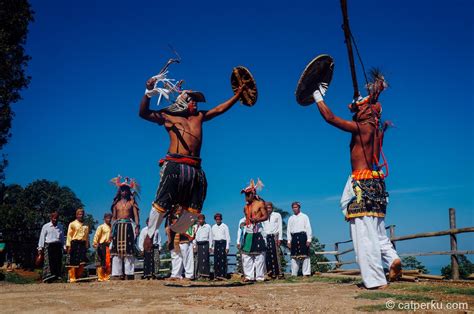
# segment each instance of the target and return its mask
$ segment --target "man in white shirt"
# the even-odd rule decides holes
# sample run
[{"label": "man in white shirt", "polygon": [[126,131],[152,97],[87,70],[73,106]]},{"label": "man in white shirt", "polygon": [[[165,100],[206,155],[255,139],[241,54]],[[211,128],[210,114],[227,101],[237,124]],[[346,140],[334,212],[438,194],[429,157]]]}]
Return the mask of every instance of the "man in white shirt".
[{"label": "man in white shirt", "polygon": [[265,202],[265,207],[267,210],[268,215],[268,219],[263,222],[264,230],[265,235],[266,233],[266,267],[268,276],[273,279],[279,278],[283,278],[283,273],[281,269],[280,260],[281,256],[280,245],[283,238],[282,223],[282,218],[280,214],[273,211],[273,206],[272,202]]},{"label": "man in white shirt", "polygon": [[59,215],[57,211],[53,211],[50,216],[50,222],[43,225],[38,243],[38,254],[44,254],[43,275],[43,282],[48,282],[61,279],[63,248],[65,244],[64,227],[58,221]]},{"label": "man in white shirt", "polygon": [[152,238],[152,247],[150,251],[146,251],[144,248],[144,241],[147,235],[148,231],[148,226],[149,218],[146,221],[146,226],[140,231],[138,246],[140,250],[144,254],[143,271],[143,278],[148,280],[155,279],[159,276],[160,262],[161,237],[157,228]]},{"label": "man in white shirt", "polygon": [[239,220],[238,230],[237,235],[237,241],[236,246],[238,250],[238,251],[236,255],[236,261],[237,273],[243,276],[244,272],[243,274],[242,256],[241,243],[243,243],[243,241],[245,233],[245,224],[246,220],[245,215],[245,209],[244,211],[244,217]]},{"label": "man in white shirt", "polygon": [[213,240],[212,236],[211,227],[210,225],[206,223],[204,214],[199,214],[198,219],[198,223],[194,226],[195,230],[195,238],[193,244],[194,251],[197,255],[196,276],[198,278],[209,278],[210,274],[210,247]]},{"label": "man in white shirt", "polygon": [[289,219],[288,222],[287,232],[288,246],[291,251],[291,268],[292,276],[298,276],[299,265],[302,261],[302,272],[304,276],[311,276],[311,268],[309,252],[312,236],[312,230],[308,216],[301,212],[301,206],[299,202],[292,202],[292,209],[294,213]]},{"label": "man in white shirt", "polygon": [[222,222],[222,214],[217,213],[213,216],[216,222],[212,227],[212,236],[213,242],[211,247],[214,253],[214,274],[215,278],[220,280],[227,279],[227,255],[229,251],[230,243],[230,235],[228,226]]}]

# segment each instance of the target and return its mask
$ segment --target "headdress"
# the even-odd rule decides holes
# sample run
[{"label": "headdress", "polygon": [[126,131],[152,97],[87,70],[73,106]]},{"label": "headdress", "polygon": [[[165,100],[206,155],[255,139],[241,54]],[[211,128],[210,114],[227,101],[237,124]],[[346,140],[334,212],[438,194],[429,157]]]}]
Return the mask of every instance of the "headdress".
[{"label": "headdress", "polygon": [[258,178],[257,183],[255,183],[253,179],[250,180],[250,184],[248,186],[241,190],[241,193],[248,193],[252,192],[256,194],[257,191],[261,191],[261,190],[264,186],[263,182]]},{"label": "headdress", "polygon": [[127,177],[126,176],[122,182],[122,176],[118,175],[118,176],[111,179],[110,182],[119,188],[123,186],[127,186],[128,187],[134,192],[138,193],[140,189],[139,185],[138,184],[135,179]]}]

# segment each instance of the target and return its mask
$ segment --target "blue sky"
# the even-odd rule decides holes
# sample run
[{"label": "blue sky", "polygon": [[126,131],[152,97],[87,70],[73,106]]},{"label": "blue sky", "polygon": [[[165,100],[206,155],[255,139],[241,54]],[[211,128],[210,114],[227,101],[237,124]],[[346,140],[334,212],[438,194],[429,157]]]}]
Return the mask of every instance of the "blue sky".
[{"label": "blue sky", "polygon": [[[338,200],[350,170],[348,145],[351,136],[325,124],[315,106],[301,107],[295,103],[294,92],[299,76],[307,63],[318,54],[327,53],[334,57],[336,66],[333,80],[325,99],[336,114],[349,119],[347,104],[351,101],[352,87],[341,25],[339,1],[309,1],[261,3],[253,1],[227,2],[89,1],[73,2],[32,0],[36,20],[31,26],[26,48],[32,59],[27,70],[33,79],[21,102],[14,106],[13,136],[5,150],[8,154],[7,182],[25,185],[42,177],[72,188],[98,220],[108,210],[115,191],[107,181],[118,174],[136,178],[142,187],[141,202],[142,222],[146,217],[158,183],[158,161],[167,152],[168,138],[165,130],[138,118],[138,104],[143,93],[145,80],[156,73],[171,55],[167,44],[172,44],[182,57],[182,63],[171,67],[172,76],[186,81],[185,87],[205,92],[207,100],[202,109],[210,108],[232,96],[229,79],[232,66],[246,65],[255,76],[259,90],[259,102],[251,108],[236,104],[228,113],[205,124],[202,157],[209,185],[204,211],[210,219],[216,211],[222,212],[235,240],[236,225],[242,213],[243,199],[239,192],[251,178],[260,177],[265,184],[262,197],[289,211],[291,201],[301,200],[303,211],[310,216],[315,235],[328,244],[349,238],[348,228],[338,207]],[[448,225],[448,207],[456,207],[458,226],[473,226],[473,95],[473,30],[471,1],[402,1],[348,1],[351,26],[366,66],[382,67],[391,86],[381,97],[385,117],[397,126],[386,135],[385,150],[390,166],[387,184],[391,197],[387,224],[396,224],[398,235],[446,229]],[[401,252],[448,249],[449,239],[445,237],[398,244]],[[459,238],[460,249],[473,249],[474,237],[464,235]],[[421,260],[429,265],[447,264],[448,257],[428,257]],[[359,71],[359,83],[362,88],[362,75]]]}]

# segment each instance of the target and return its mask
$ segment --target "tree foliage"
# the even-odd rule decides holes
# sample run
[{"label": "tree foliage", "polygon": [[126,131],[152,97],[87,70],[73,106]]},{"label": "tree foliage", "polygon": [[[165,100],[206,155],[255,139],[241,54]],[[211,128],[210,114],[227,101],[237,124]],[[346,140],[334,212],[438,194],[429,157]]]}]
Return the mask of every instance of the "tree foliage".
[{"label": "tree foliage", "polygon": [[[45,180],[38,180],[23,188],[16,184],[0,186],[0,227],[5,240],[13,254],[16,262],[21,264],[26,268],[31,268],[36,250],[37,243],[42,226],[50,220],[50,214],[52,210],[57,210],[59,214],[59,220],[66,230],[69,223],[75,219],[75,212],[77,208],[83,207],[83,203],[80,200],[70,188],[61,186],[58,183]],[[86,212],[85,224],[89,226],[92,231],[97,223],[92,216]]]},{"label": "tree foliage", "polygon": [[[31,77],[27,76],[25,72],[26,67],[30,58],[25,52],[24,46],[26,42],[29,23],[33,21],[34,12],[32,10],[28,0],[0,0],[0,151],[7,142],[10,136],[11,123],[14,115],[10,106],[21,99],[20,91],[28,87]],[[7,161],[3,155],[0,159],[0,182],[4,181],[4,170],[7,165]]]},{"label": "tree foliage", "polygon": [[328,264],[319,264],[317,263],[324,262],[329,262],[329,259],[324,256],[325,255],[315,254],[315,252],[320,252],[325,250],[325,245],[320,243],[318,238],[314,237],[313,237],[311,242],[310,249],[310,255],[311,271],[312,273],[317,272],[327,272],[331,270],[333,268]]},{"label": "tree foliage", "polygon": [[418,270],[422,273],[424,274],[428,274],[429,272],[427,268],[413,256],[402,257],[402,264],[404,269],[407,270]]},{"label": "tree foliage", "polygon": [[[469,275],[474,273],[474,264],[464,255],[457,255],[459,263],[459,275],[461,279],[466,279],[470,276]],[[451,264],[449,264],[441,269],[441,273],[445,278],[452,279],[452,269]]]}]

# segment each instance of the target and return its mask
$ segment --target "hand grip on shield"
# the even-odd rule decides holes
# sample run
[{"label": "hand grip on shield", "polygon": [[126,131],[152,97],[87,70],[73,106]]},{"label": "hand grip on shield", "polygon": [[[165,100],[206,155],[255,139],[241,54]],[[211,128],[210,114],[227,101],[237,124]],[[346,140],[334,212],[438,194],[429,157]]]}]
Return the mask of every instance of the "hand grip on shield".
[{"label": "hand grip on shield", "polygon": [[240,98],[241,103],[247,106],[253,106],[257,101],[258,96],[258,92],[255,80],[250,72],[246,67],[242,66],[238,66],[233,68],[231,76],[231,85],[234,92],[236,94],[240,86],[245,85]]}]

